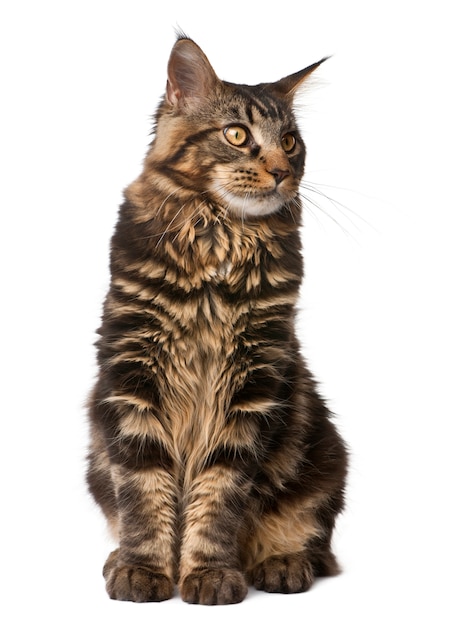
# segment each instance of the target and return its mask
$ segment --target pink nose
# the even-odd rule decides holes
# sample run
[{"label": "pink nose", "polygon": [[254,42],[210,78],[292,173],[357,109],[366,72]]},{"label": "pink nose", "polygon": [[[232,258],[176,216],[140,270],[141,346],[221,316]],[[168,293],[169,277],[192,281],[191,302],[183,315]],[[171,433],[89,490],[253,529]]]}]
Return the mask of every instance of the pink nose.
[{"label": "pink nose", "polygon": [[289,171],[280,169],[278,168],[274,168],[271,170],[269,170],[269,173],[273,175],[275,179],[276,183],[276,185],[278,185],[289,175]]}]

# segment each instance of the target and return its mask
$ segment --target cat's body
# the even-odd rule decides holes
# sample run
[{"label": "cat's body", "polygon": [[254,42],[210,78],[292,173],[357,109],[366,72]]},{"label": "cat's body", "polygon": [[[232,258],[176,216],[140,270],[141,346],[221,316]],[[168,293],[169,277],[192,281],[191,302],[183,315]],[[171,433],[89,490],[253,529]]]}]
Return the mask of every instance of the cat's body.
[{"label": "cat's body", "polygon": [[239,602],[246,596],[248,582],[268,591],[295,592],[307,590],[316,576],[337,573],[337,564],[329,546],[336,517],[342,508],[346,463],[346,451],[302,358],[294,330],[295,307],[303,272],[299,232],[300,214],[298,191],[306,154],[291,111],[294,90],[319,64],[272,85],[242,86],[221,82],[196,44],[181,37],[171,53],[166,96],[157,113],[156,134],[140,177],[127,189],[112,243],[110,288],[105,305],[98,349],[100,375],[90,401],[92,439],[88,483],[120,544],[104,566],[108,592],[112,598],[140,601],[169,599],[177,582],[184,601],[210,604]]}]

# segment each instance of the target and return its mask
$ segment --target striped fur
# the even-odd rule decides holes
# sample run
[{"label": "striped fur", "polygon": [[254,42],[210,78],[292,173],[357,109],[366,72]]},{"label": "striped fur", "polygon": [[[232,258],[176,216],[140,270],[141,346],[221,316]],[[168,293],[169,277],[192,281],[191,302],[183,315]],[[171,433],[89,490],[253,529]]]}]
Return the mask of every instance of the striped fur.
[{"label": "striped fur", "polygon": [[98,344],[99,377],[90,400],[91,436],[88,476],[89,488],[105,514],[120,547],[108,557],[104,570],[109,596],[120,600],[157,601],[170,598],[177,583],[183,599],[190,603],[221,604],[239,602],[245,597],[248,583],[271,592],[295,592],[307,590],[316,576],[336,573],[339,569],[329,546],[336,516],[342,509],[347,453],[300,353],[294,327],[296,302],[303,274],[299,232],[301,216],[298,189],[306,153],[291,110],[294,91],[319,64],[272,84],[249,87],[219,81],[203,52],[190,39],[179,38],[170,56],[166,94],[157,112],[155,136],[139,178],[127,188],[112,242],[110,288],[106,299]]}]

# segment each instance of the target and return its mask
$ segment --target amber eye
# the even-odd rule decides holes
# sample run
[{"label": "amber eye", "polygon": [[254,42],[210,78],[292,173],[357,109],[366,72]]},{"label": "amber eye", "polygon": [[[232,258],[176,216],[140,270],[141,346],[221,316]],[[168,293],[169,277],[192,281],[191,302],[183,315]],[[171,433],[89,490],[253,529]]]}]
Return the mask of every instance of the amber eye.
[{"label": "amber eye", "polygon": [[246,144],[248,140],[249,135],[247,130],[243,127],[239,126],[229,126],[223,130],[225,137],[229,143],[235,146],[242,146]]},{"label": "amber eye", "polygon": [[282,146],[285,152],[289,153],[292,152],[296,145],[296,139],[294,135],[290,133],[287,133],[282,137],[281,142]]}]

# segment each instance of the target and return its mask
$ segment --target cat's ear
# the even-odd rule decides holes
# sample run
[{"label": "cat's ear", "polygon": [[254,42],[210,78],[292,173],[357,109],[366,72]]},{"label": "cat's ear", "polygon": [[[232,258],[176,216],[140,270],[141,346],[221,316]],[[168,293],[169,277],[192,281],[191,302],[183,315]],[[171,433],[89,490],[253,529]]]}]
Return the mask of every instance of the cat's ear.
[{"label": "cat's ear", "polygon": [[292,101],[297,90],[310,76],[323,62],[331,57],[324,57],[324,58],[300,71],[283,78],[276,82],[271,84],[271,89],[276,95],[289,100]]},{"label": "cat's ear", "polygon": [[173,107],[183,108],[196,107],[214,91],[219,80],[206,56],[199,47],[191,39],[183,37],[178,39],[172,50],[168,65],[168,77],[166,89],[166,100]]}]

